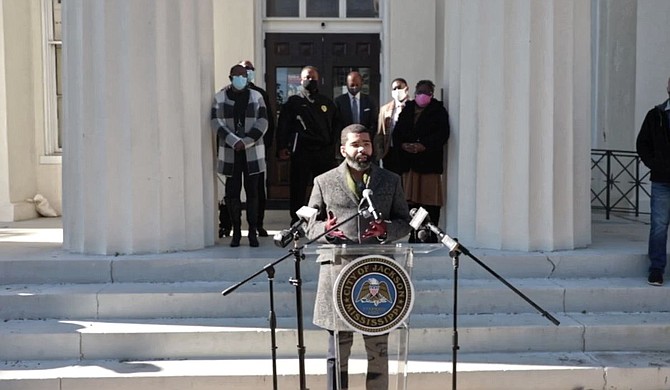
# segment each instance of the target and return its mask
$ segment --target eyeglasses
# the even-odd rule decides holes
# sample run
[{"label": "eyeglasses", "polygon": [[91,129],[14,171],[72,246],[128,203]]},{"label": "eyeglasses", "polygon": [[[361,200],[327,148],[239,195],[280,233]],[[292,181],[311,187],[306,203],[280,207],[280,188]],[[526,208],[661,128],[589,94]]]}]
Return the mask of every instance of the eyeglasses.
[{"label": "eyeglasses", "polygon": [[425,95],[432,96],[433,94],[433,92],[429,91],[416,91],[415,95]]},{"label": "eyeglasses", "polygon": [[394,86],[396,87],[392,87],[392,90],[397,90],[404,89],[407,87],[398,86]]}]

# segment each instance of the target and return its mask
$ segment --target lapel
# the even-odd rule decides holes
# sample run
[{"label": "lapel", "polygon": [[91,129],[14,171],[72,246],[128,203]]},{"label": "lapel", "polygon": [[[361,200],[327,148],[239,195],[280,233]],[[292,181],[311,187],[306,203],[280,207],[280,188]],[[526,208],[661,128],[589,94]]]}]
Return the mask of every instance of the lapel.
[{"label": "lapel", "polygon": [[376,165],[372,163],[370,169],[369,173],[370,177],[369,179],[368,188],[373,189],[373,191],[375,191],[379,188],[381,187],[382,183],[381,179],[377,173],[380,168]]}]

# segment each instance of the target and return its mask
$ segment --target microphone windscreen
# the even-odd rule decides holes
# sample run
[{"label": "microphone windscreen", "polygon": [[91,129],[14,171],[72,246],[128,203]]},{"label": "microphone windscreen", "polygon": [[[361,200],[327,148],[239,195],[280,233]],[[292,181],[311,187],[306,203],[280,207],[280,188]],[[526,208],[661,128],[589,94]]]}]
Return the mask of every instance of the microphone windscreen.
[{"label": "microphone windscreen", "polygon": [[[417,209],[412,209],[412,211],[410,211],[410,216],[411,214],[412,218],[409,224],[415,230],[419,229],[419,227],[423,224],[426,219],[428,215],[428,212],[423,208],[421,207]],[[414,212],[413,216],[412,212]]]}]

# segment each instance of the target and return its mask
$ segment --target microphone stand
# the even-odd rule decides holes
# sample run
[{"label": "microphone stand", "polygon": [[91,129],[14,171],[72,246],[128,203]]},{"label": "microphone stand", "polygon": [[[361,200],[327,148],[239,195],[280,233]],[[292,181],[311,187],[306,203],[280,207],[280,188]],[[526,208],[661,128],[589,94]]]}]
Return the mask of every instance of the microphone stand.
[{"label": "microphone stand", "polygon": [[283,261],[292,255],[290,251],[289,253],[277,260],[265,266],[257,272],[223,291],[221,295],[227,296],[238,288],[257,276],[266,271],[269,286],[270,306],[269,318],[271,334],[271,349],[272,359],[273,381],[273,390],[277,390],[277,357],[276,352],[277,348],[276,341],[276,317],[274,307],[274,295],[273,284],[275,272],[274,266]]},{"label": "microphone stand", "polygon": [[289,279],[289,283],[296,288],[296,307],[298,342],[297,346],[299,365],[299,374],[300,390],[308,390],[306,386],[305,355],[303,318],[302,299],[302,287],[300,262],[305,258],[303,251],[304,247],[315,242],[345,223],[363,214],[366,210],[359,210],[359,211],[306,243],[305,245],[299,246],[300,233],[297,229],[293,231],[293,237],[294,247],[285,255],[264,267],[250,276],[223,291],[221,295],[226,296],[262,273],[266,272],[268,277],[270,300],[270,312],[269,316],[271,335],[271,346],[273,377],[273,390],[277,390],[276,335],[276,318],[274,308],[274,296],[273,283],[275,270],[274,267],[286,259],[292,256],[294,257],[294,277]]},{"label": "microphone stand", "polygon": [[457,239],[453,239],[440,230],[439,232],[442,244],[450,250],[449,255],[453,261],[454,282],[453,305],[453,323],[452,346],[452,389],[456,390],[457,386],[457,353],[460,348],[458,341],[457,319],[458,313],[457,309],[458,291],[458,279],[459,257],[461,253],[466,255],[522,298],[538,311],[546,318],[555,325],[557,326],[561,323],[548,312],[542,308],[480,260],[476,256],[472,255],[468,249],[458,243]]}]

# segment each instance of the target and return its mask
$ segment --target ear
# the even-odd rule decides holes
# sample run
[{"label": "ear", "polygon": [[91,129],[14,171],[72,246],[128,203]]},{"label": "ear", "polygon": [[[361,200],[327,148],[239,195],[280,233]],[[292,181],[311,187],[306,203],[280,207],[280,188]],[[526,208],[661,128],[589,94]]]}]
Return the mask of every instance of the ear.
[{"label": "ear", "polygon": [[343,157],[346,157],[346,153],[345,146],[341,145],[340,148],[340,152]]}]

